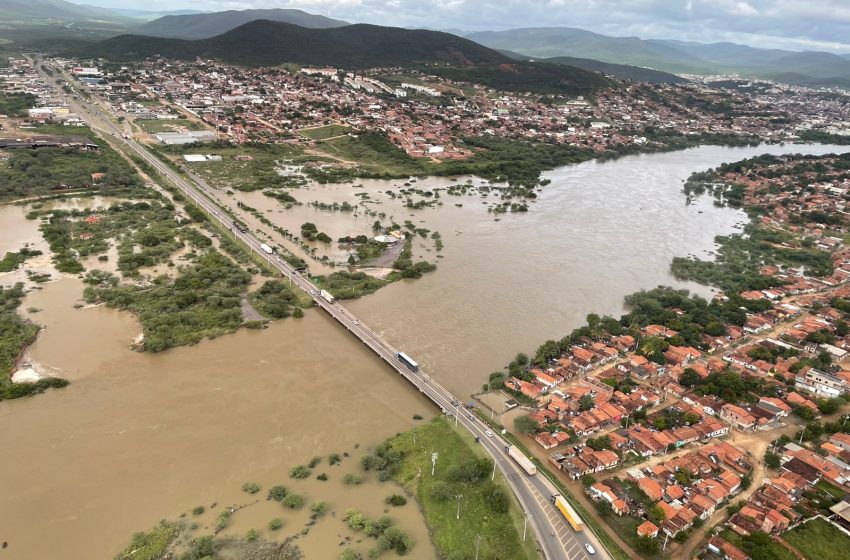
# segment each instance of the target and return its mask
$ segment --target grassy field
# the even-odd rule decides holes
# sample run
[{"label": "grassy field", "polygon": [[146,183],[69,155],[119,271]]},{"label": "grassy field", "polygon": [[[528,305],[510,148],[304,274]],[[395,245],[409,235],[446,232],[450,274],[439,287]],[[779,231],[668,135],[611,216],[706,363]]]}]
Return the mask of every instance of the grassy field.
[{"label": "grassy field", "polygon": [[[792,552],[763,533],[757,533],[748,537],[744,537],[728,529],[724,529],[719,535],[724,539],[750,555],[755,551],[759,558],[775,560],[797,560],[795,555]],[[828,557],[824,557],[817,560],[827,560]]]},{"label": "grassy field", "polygon": [[[533,538],[528,538],[524,543],[521,539],[522,524],[521,509],[504,483],[497,476],[496,483],[511,497],[509,512],[496,514],[488,503],[486,495],[491,484],[489,478],[490,466],[483,479],[476,482],[454,480],[451,473],[467,460],[480,459],[484,455],[467,433],[458,433],[443,417],[410,431],[388,440],[392,448],[403,453],[404,459],[394,478],[416,497],[422,508],[434,542],[442,558],[461,560],[475,558],[477,540],[480,535],[479,560],[517,560],[538,558]],[[450,498],[441,500],[433,494],[435,486],[450,486]],[[435,477],[430,477],[431,453],[438,453]],[[458,500],[452,496],[463,495],[460,501],[460,520],[456,520]]]},{"label": "grassy field", "polygon": [[[216,162],[207,162],[192,167],[193,171],[199,174],[212,186],[223,189],[249,191],[292,186],[296,186],[293,181],[281,176],[276,170],[281,161],[298,161],[301,155],[301,149],[284,145],[242,146],[236,147],[216,143],[206,144],[200,149],[196,146],[151,146],[167,157],[178,156],[188,153],[201,153],[221,156],[223,160]],[[235,156],[250,156],[251,161],[237,161]]]},{"label": "grassy field", "polygon": [[136,121],[138,125],[149,133],[168,132],[175,132],[179,129],[185,128],[192,131],[199,130],[206,130],[202,124],[186,119],[176,119],[174,120],[140,120]]},{"label": "grassy field", "polygon": [[850,557],[850,537],[823,519],[815,518],[785,533],[783,537],[809,560],[826,560]]},{"label": "grassy field", "polygon": [[350,128],[342,125],[331,124],[326,126],[300,130],[299,134],[314,140],[322,140],[346,134],[351,130]]}]

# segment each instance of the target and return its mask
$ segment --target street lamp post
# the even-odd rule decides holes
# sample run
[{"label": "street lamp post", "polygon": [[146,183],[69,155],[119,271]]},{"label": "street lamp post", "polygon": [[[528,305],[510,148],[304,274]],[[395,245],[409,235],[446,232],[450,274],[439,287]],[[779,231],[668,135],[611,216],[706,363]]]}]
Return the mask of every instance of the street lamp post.
[{"label": "street lamp post", "polygon": [[460,501],[463,497],[463,495],[459,494],[455,496],[457,501],[457,507],[456,520],[459,520],[460,506]]}]

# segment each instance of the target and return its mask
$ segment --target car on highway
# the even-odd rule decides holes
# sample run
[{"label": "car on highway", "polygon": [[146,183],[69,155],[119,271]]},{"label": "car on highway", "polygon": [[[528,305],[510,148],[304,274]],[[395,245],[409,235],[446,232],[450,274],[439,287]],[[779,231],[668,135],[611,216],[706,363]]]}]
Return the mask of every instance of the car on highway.
[{"label": "car on highway", "polygon": [[359,321],[357,320],[353,320],[353,324],[355,325],[359,325]]},{"label": "car on highway", "polygon": [[595,555],[596,553],[595,549],[594,548],[591,544],[587,543],[584,545],[587,551],[590,555]]},{"label": "car on highway", "polygon": [[489,431],[485,431],[485,435],[487,435],[489,437],[494,437],[494,433],[488,430]]}]

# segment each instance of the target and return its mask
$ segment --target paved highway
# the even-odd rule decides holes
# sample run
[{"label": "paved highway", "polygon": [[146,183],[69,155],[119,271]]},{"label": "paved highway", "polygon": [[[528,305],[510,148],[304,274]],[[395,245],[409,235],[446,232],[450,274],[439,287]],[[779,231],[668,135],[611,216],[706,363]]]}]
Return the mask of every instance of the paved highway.
[{"label": "paved highway", "polygon": [[[329,302],[319,296],[319,290],[313,283],[276,255],[270,255],[261,249],[261,241],[252,234],[232,227],[234,221],[203,187],[183,177],[148,151],[143,145],[124,135],[124,130],[115,124],[96,103],[82,103],[69,96],[65,96],[71,108],[87,121],[91,127],[113,137],[123,143],[181,190],[191,200],[208,214],[232,230],[234,235],[278,270],[296,286],[311,295],[315,303],[372,350],[444,412],[453,415],[456,424],[461,425],[479,439],[482,446],[493,458],[496,464],[517,497],[528,518],[528,525],[534,533],[545,557],[550,560],[597,558],[610,558],[590,530],[575,532],[549,500],[558,491],[554,484],[543,475],[529,476],[505,453],[506,441],[498,434],[492,433],[487,425],[466,410],[452,394],[423,371],[413,372],[397,356],[397,350],[337,302]],[[585,547],[589,544],[596,550],[591,556]],[[45,76],[48,83],[54,82]]]}]

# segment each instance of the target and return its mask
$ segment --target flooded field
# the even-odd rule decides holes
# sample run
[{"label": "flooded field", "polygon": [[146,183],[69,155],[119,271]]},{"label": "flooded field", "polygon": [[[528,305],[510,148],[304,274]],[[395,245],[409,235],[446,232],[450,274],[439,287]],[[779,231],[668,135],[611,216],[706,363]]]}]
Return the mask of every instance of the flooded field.
[{"label": "flooded field", "polygon": [[[347,531],[339,517],[350,506],[374,517],[384,512],[383,499],[396,488],[369,478],[360,486],[343,486],[342,474],[358,471],[357,458],[367,447],[415,424],[414,413],[429,419],[434,409],[368,351],[319,311],[309,311],[304,319],[279,321],[262,331],[242,331],[194,346],[145,355],[128,349],[141,327],[131,315],[102,307],[78,308],[83,288],[81,280],[65,277],[29,294],[21,309],[41,309],[30,317],[46,327],[26,357],[73,382],[69,387],[32,398],[0,403],[0,539],[10,546],[0,552],[1,560],[111,558],[135,531],[150,529],[160,518],[175,519],[197,506],[238,506],[260,501],[238,512],[227,532],[242,535],[251,527],[268,537],[268,520],[278,516],[285,522],[280,537],[300,533],[309,515],[309,507],[292,512],[265,500],[265,489],[279,483],[305,496],[306,503],[324,499],[333,511],[297,541],[308,558],[334,558]],[[489,214],[481,198],[441,196],[443,206],[413,210],[382,193],[399,189],[402,182],[362,181],[362,189],[346,185],[313,186],[292,191],[300,201],[356,202],[355,192],[368,192],[383,223],[407,221],[441,233],[445,246],[439,259],[432,240],[418,238],[414,256],[438,263],[438,269],[418,280],[398,282],[371,296],[350,303],[350,308],[392,343],[409,353],[458,395],[467,395],[520,350],[532,350],[546,338],[559,337],[580,324],[588,312],[618,314],[625,294],[662,283],[678,285],[668,272],[673,256],[708,254],[715,235],[731,233],[745,218],[741,212],[714,207],[707,197],[686,206],[680,183],[692,172],[764,152],[827,153],[836,147],[772,147],[746,149],[700,148],[677,153],[630,157],[603,164],[589,163],[556,170],[528,213]],[[372,216],[300,206],[287,210],[259,192],[222,197],[254,206],[279,227],[297,231],[303,222],[311,221],[333,238],[371,233]],[[30,242],[47,253],[34,221],[25,220],[26,208],[0,205],[0,250],[13,251]],[[418,543],[410,558],[433,558],[423,520],[411,502],[388,513]],[[288,479],[289,468],[316,456],[326,458],[314,471],[328,473],[329,481]],[[413,184],[423,190],[457,182],[444,179],[426,179]],[[240,491],[245,482],[259,483],[264,489],[255,497]],[[327,466],[328,453],[350,453],[340,466]],[[208,534],[213,512],[199,519],[199,534]],[[326,251],[335,258],[343,256],[334,242]]]}]

